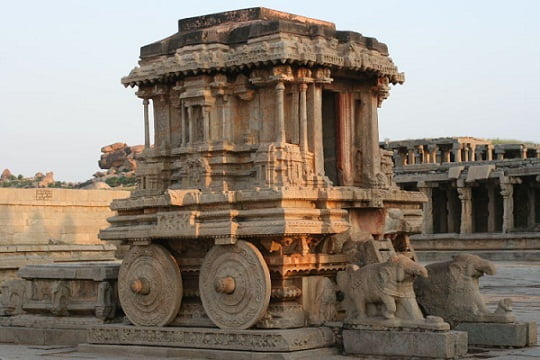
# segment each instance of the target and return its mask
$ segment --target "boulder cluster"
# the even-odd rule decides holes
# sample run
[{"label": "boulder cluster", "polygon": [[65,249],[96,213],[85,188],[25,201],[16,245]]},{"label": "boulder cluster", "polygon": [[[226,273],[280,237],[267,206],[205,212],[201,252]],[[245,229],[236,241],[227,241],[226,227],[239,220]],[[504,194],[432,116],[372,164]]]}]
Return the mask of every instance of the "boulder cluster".
[{"label": "boulder cluster", "polygon": [[98,164],[101,169],[105,169],[115,173],[124,172],[131,172],[135,171],[137,164],[136,166],[135,156],[144,150],[144,146],[142,145],[129,146],[124,143],[118,142],[113,144],[102,147],[101,150],[102,154]]},{"label": "boulder cluster", "polygon": [[40,172],[36,173],[33,177],[25,177],[21,175],[16,176],[7,168],[2,171],[0,175],[0,187],[6,187],[29,188],[43,188],[52,187],[57,185],[54,177],[54,173],[51,171],[44,174]]}]

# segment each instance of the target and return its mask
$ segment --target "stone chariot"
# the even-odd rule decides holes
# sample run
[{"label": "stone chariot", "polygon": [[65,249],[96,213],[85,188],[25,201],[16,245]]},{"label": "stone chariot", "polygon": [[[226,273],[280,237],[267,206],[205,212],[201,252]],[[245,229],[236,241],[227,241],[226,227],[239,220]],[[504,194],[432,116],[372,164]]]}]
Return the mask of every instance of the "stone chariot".
[{"label": "stone chariot", "polygon": [[[100,232],[101,239],[130,245],[119,271],[118,290],[123,311],[133,324],[146,327],[177,326],[216,326],[223,329],[273,328],[286,329],[320,324],[336,319],[336,272],[346,269],[358,241],[384,238],[385,220],[390,209],[402,215],[402,232],[419,230],[423,195],[397,189],[393,181],[390,154],[379,149],[377,109],[389,93],[389,84],[403,83],[404,77],[389,58],[386,45],[357,33],[337,30],[332,23],[261,8],[254,8],[179,20],[179,32],[141,48],[140,64],[121,80],[125,86],[135,87],[144,107],[145,149],[138,159],[138,187],[128,199],[115,200],[111,206],[118,214],[108,220],[112,226]],[[406,247],[395,246],[407,253]]]}]

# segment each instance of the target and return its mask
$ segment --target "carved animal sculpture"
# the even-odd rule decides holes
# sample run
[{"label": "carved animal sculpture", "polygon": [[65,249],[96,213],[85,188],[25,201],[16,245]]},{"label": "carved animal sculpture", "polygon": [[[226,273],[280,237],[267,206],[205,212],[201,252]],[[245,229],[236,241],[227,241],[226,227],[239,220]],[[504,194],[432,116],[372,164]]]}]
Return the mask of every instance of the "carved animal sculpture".
[{"label": "carved animal sculpture", "polygon": [[469,321],[497,321],[506,322],[511,321],[509,311],[499,311],[495,314],[489,312],[479,291],[479,278],[485,274],[494,275],[496,270],[491,262],[471,254],[461,254],[456,256],[450,261],[426,265],[430,278],[414,280],[414,288],[418,302],[425,314],[440,316],[450,323]]},{"label": "carved animal sculpture", "polygon": [[424,319],[422,314],[416,302],[412,284],[416,276],[427,277],[427,271],[423,266],[402,255],[393,255],[386,262],[366,265],[361,268],[355,265],[349,265],[346,270],[338,273],[337,278],[338,287],[345,295],[345,306],[347,313],[347,321],[361,321],[367,318],[376,316],[377,312],[368,311],[368,308],[380,307],[382,315],[386,320],[395,318],[413,320]]}]

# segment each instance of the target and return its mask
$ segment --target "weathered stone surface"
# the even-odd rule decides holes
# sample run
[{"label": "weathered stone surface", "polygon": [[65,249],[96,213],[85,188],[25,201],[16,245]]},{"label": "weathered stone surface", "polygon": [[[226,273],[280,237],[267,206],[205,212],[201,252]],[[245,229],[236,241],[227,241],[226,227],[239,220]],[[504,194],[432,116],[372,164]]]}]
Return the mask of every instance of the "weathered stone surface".
[{"label": "weathered stone surface", "polygon": [[[1,288],[0,305],[0,315],[12,315],[38,314],[50,316],[52,324],[58,324],[54,317],[83,316],[104,320],[116,318],[117,305],[116,280],[120,265],[119,263],[104,263],[83,263],[32,265],[21,268],[18,275],[25,280],[11,280],[4,283]],[[24,318],[28,327],[33,326],[32,316],[28,315]],[[38,318],[43,321],[43,316]]]},{"label": "weathered stone surface", "polygon": [[455,330],[467,332],[469,345],[477,345],[499,347],[523,347],[535,345],[537,342],[537,327],[536,322],[493,323],[485,322],[480,323],[470,322],[464,322],[456,325]]},{"label": "weathered stone surface", "polygon": [[115,245],[101,242],[97,237],[98,231],[107,225],[106,219],[115,214],[108,206],[113,199],[130,196],[128,191],[71,190],[61,189],[24,189],[2,188],[0,192],[0,238],[2,242],[0,249],[0,283],[5,279],[15,277],[17,269],[25,265],[55,262],[78,261],[115,260]]},{"label": "weathered stone surface", "polygon": [[75,345],[86,342],[87,332],[87,328],[63,328],[51,327],[43,328],[21,327],[10,327],[0,326],[0,343],[30,344],[35,345]]},{"label": "weathered stone surface", "polygon": [[495,274],[495,267],[492,263],[477,256],[469,254],[460,254],[451,261],[426,265],[430,277],[416,279],[414,284],[418,302],[426,314],[439,316],[453,324],[464,322],[512,322],[515,318],[512,313],[511,300],[501,300],[496,312],[489,312],[479,291],[479,278],[486,273],[490,275]]},{"label": "weathered stone surface", "polygon": [[107,169],[118,172],[128,172],[135,171],[136,165],[135,157],[145,149],[143,145],[128,146],[126,143],[116,143],[101,148],[102,154],[98,164],[101,169]]},{"label": "weathered stone surface", "polygon": [[[135,324],[160,326],[211,322],[222,329],[242,330],[253,327],[263,329],[290,328],[338,320],[334,278],[351,260],[344,243],[358,245],[358,240],[387,238],[410,256],[407,234],[419,230],[422,194],[398,190],[393,182],[390,153],[378,147],[377,109],[389,95],[390,84],[402,83],[404,78],[391,61],[385,45],[356,33],[336,31],[334,24],[262,8],[253,8],[181,20],[178,34],[142,48],[139,66],[121,81],[127,86],[138,86],[136,95],[142,99],[146,147],[137,158],[137,188],[128,199],[115,201],[111,206],[119,215],[109,218],[110,227],[100,232],[100,239],[121,241],[132,246],[120,271],[119,296],[129,318],[158,316],[159,321],[150,323],[134,320]],[[424,320],[413,298],[407,297],[398,309],[410,323],[417,320],[426,328],[440,330],[444,323]],[[174,290],[180,280],[174,274],[171,287],[159,273],[173,272],[172,267],[181,274],[182,292]],[[118,161],[128,151],[110,148],[110,162]],[[157,245],[161,250],[157,264],[148,259]],[[199,311],[202,303],[205,315],[189,317],[189,310]],[[182,297],[186,299],[186,309],[176,309]],[[166,317],[155,304],[165,304]],[[150,136],[151,125],[154,130],[153,145]],[[132,332],[144,331],[136,326]]]},{"label": "weathered stone surface", "polygon": [[18,272],[18,276],[25,279],[63,279],[103,281],[108,280],[116,280],[120,266],[120,261],[115,262],[94,262],[51,264],[41,265],[29,265],[21,268]]},{"label": "weathered stone surface", "polygon": [[[468,137],[419,139],[386,142],[381,146],[392,151],[395,168],[395,180],[401,188],[416,187],[428,196],[428,201],[424,207],[425,221],[423,233],[435,237],[443,236],[449,246],[449,251],[468,251],[472,244],[468,239],[481,239],[486,241],[483,249],[490,251],[484,253],[497,259],[515,260],[517,255],[507,251],[512,245],[513,239],[520,239],[524,233],[535,234],[536,238],[540,238],[540,224],[535,204],[540,196],[540,191],[537,185],[540,178],[540,145],[527,143],[505,144],[494,144],[490,141]],[[494,235],[505,241],[495,242],[490,241]],[[417,239],[425,240],[425,237],[412,237],[413,243]],[[438,248],[434,246],[430,249],[440,251],[448,251]],[[430,243],[422,241],[417,243],[422,246]],[[539,254],[532,254],[530,258],[537,259]]]},{"label": "weathered stone surface", "polygon": [[334,336],[331,330],[323,327],[315,328],[256,330],[225,330],[212,328],[146,327],[140,327],[120,325],[104,325],[91,327],[88,334],[88,342],[93,344],[144,345],[191,348],[196,348],[269,352],[291,352],[331,346],[334,345]]},{"label": "weathered stone surface", "polygon": [[345,353],[355,355],[394,356],[408,358],[416,357],[437,358],[441,358],[446,359],[463,357],[467,352],[467,333],[460,331],[436,332],[414,331],[384,330],[380,331],[363,329],[364,330],[343,330],[343,343]]},{"label": "weathered stone surface", "polygon": [[210,359],[233,360],[303,360],[310,359],[343,360],[347,358],[339,355],[338,350],[334,348],[324,348],[291,352],[255,352],[228,350],[198,349],[161,347],[154,346],[112,345],[81,344],[77,347],[81,353],[81,357],[90,354],[98,354],[109,357],[115,354],[122,355],[136,355],[151,358],[157,358],[162,359],[166,358],[183,359]]},{"label": "weathered stone surface", "polygon": [[413,286],[413,281],[416,276],[427,277],[427,269],[403,255],[392,255],[386,262],[369,264],[360,268],[355,265],[349,265],[346,270],[337,273],[337,283],[339,288],[345,295],[344,307],[347,315],[345,322],[349,324],[390,328],[409,327],[436,330],[449,330],[449,325],[440,318],[432,317],[425,320],[416,301]]}]

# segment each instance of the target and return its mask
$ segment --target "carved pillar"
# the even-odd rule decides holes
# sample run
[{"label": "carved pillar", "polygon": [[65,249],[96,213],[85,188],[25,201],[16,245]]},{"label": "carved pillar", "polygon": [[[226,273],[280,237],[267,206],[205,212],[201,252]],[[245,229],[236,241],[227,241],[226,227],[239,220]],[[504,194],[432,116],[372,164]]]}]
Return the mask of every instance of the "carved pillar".
[{"label": "carved pillar", "polygon": [[300,118],[300,147],[302,151],[307,152],[308,150],[308,135],[307,112],[307,89],[308,87],[306,83],[299,83],[298,87],[300,95],[300,102],[299,106]]},{"label": "carved pillar", "polygon": [[430,158],[430,162],[435,164],[438,163],[437,158],[438,146],[434,144],[432,145],[428,145],[428,149]]},{"label": "carved pillar", "polygon": [[188,142],[189,144],[193,144],[195,137],[195,131],[193,115],[193,106],[189,105],[187,106],[188,124],[188,132],[189,130],[188,138]]},{"label": "carved pillar", "polygon": [[231,122],[227,115],[227,111],[228,111],[227,107],[228,97],[224,95],[222,96],[221,97],[221,103],[220,101],[221,109],[221,117],[222,131],[222,135],[223,141],[230,141],[232,140],[231,129]]},{"label": "carved pillar", "polygon": [[513,210],[514,206],[513,195],[513,185],[509,178],[504,178],[500,184],[501,192],[500,192],[503,198],[503,217],[502,232],[507,233],[513,229],[514,225],[514,217]]},{"label": "carved pillar", "polygon": [[423,216],[424,214],[423,223],[423,234],[433,234],[433,205],[432,188],[425,185],[425,183],[418,183],[418,187],[419,191],[423,193],[427,197],[428,201],[423,204]]},{"label": "carved pillar", "polygon": [[494,151],[496,155],[496,160],[504,160],[504,148],[503,148],[499,146],[495,146],[495,151]]},{"label": "carved pillar", "polygon": [[416,164],[415,163],[415,155],[414,148],[407,148],[407,161],[408,165]]},{"label": "carved pillar", "polygon": [[445,151],[441,151],[442,162],[450,163],[451,161],[451,151],[449,150],[443,150]]},{"label": "carved pillar", "polygon": [[422,145],[418,146],[415,147],[416,151],[415,162],[419,164],[423,164],[425,159],[424,158],[424,150]]},{"label": "carved pillar", "polygon": [[144,124],[145,148],[150,148],[150,135],[149,114],[149,107],[148,109],[149,103],[149,101],[147,98],[143,99],[144,113]]},{"label": "carved pillar", "polygon": [[470,149],[468,144],[466,144],[462,149],[462,161],[467,162],[471,161],[470,160]]},{"label": "carved pillar", "polygon": [[461,154],[462,152],[462,148],[461,144],[454,144],[452,150],[454,153],[454,162],[462,162],[462,158]]},{"label": "carved pillar", "polygon": [[361,183],[365,186],[371,186],[376,185],[377,174],[381,172],[380,168],[381,160],[379,145],[378,122],[377,111],[379,99],[379,94],[376,87],[370,91],[365,91],[360,94],[361,101],[359,114],[361,118],[357,122],[360,127],[359,132],[365,135],[359,145],[362,159],[361,160],[362,167],[361,176]]},{"label": "carved pillar", "polygon": [[181,146],[186,146],[186,145],[188,141],[187,136],[188,136],[187,131],[188,126],[187,128],[186,122],[187,120],[185,114],[185,109],[184,102],[182,99],[180,102],[180,107],[181,127]]},{"label": "carved pillar", "polygon": [[488,185],[487,183],[488,203],[488,216],[487,231],[490,232],[495,232],[496,226],[496,200],[495,195],[496,197],[495,187],[493,184],[489,183]]},{"label": "carved pillar", "polygon": [[285,142],[285,123],[284,100],[284,96],[285,86],[282,81],[278,81],[275,88],[276,100],[277,133],[276,140],[279,144]]},{"label": "carved pillar", "polygon": [[208,106],[201,106],[202,115],[203,127],[203,137],[202,142],[206,144],[207,143],[209,143],[210,139],[210,107]]},{"label": "carved pillar", "polygon": [[461,219],[460,234],[467,234],[472,233],[472,189],[469,187],[462,186],[464,187],[458,187],[457,189],[459,196],[460,201],[461,199]]},{"label": "carved pillar", "polygon": [[322,132],[322,89],[320,85],[316,84],[310,84],[308,88],[310,95],[311,102],[310,106],[312,113],[312,129],[311,134],[314,157],[315,157],[314,168],[315,174],[319,176],[324,176],[324,154]]},{"label": "carved pillar", "polygon": [[397,167],[402,167],[405,163],[405,155],[402,153],[401,153],[399,148],[393,150],[393,156],[394,166]]},{"label": "carved pillar", "polygon": [[493,145],[487,145],[486,148],[486,160],[489,161],[493,160]]}]

